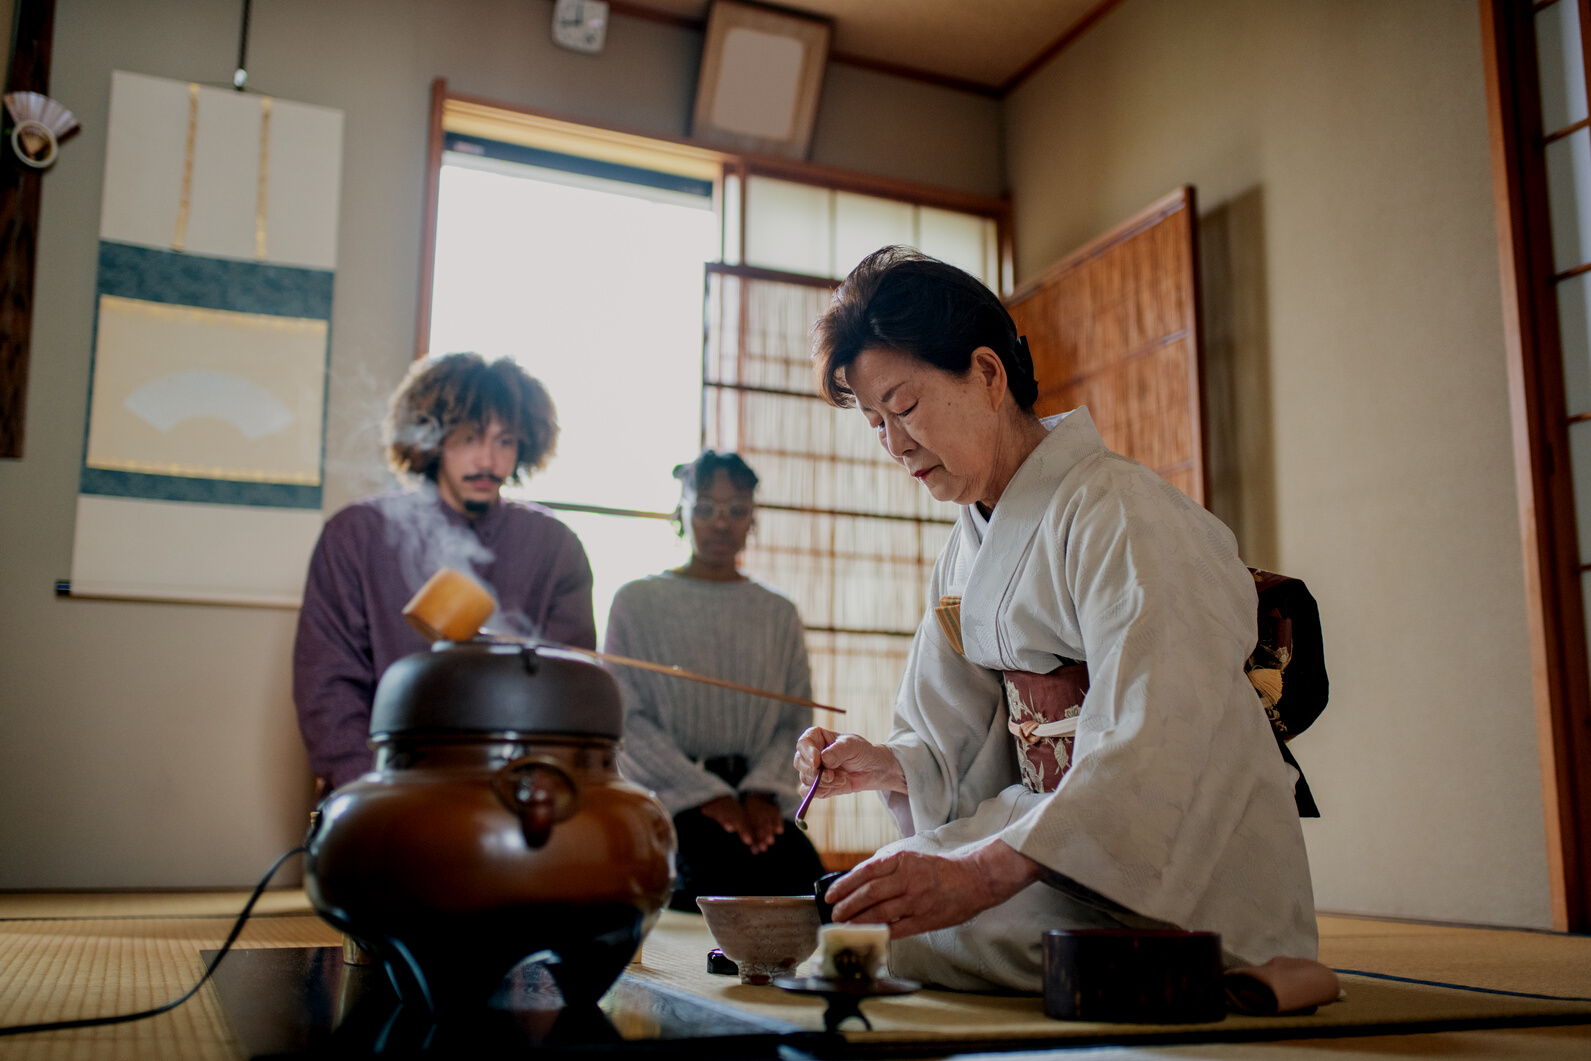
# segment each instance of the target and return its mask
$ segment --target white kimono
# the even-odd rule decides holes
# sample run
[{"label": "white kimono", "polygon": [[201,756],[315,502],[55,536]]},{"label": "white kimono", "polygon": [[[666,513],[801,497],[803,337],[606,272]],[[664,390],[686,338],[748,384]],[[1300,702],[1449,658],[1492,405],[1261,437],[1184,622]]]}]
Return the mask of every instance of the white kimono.
[{"label": "white kimono", "polygon": [[[995,836],[1083,890],[1036,884],[963,925],[896,941],[891,948],[892,972],[958,989],[1041,991],[1041,933],[1049,928],[1171,925],[1220,932],[1229,961],[1262,962],[1279,955],[1315,958],[1317,935],[1307,858],[1288,771],[1243,665],[1256,640],[1256,591],[1227,527],[1150,470],[1106,448],[1084,408],[1063,417],[1013,477],[985,527],[966,509],[934,567],[929,600],[959,593],[964,656],[956,651],[931,613],[920,624],[908,658],[888,744],[904,768],[909,793],[887,798],[906,838],[882,849],[945,853]],[[1034,793],[1022,784],[1002,693],[1001,670],[1049,673],[1060,657],[1088,662],[1091,683],[1080,712],[1070,768],[1052,793]]]}]

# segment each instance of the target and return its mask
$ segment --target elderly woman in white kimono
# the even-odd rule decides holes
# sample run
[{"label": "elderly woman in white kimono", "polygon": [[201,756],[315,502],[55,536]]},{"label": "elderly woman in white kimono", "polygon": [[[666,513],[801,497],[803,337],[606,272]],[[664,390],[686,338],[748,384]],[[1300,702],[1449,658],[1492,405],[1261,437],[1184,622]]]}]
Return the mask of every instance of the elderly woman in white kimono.
[{"label": "elderly woman in white kimono", "polygon": [[1243,665],[1256,640],[1256,590],[1228,528],[1148,469],[1107,449],[1084,408],[1041,422],[1031,410],[1038,393],[1026,344],[996,296],[965,272],[899,248],[885,248],[853,270],[816,330],[815,358],[822,387],[835,405],[857,404],[889,453],[935,497],[964,507],[933,572],[928,599],[947,598],[951,622],[926,614],[915,636],[897,700],[892,734],[883,745],[816,727],[802,735],[795,760],[805,788],[816,782],[819,797],[877,789],[896,816],[904,836],[836,882],[827,893],[837,920],[892,924],[891,971],[953,988],[1041,990],[1041,932],[1054,928],[1175,926],[1220,932],[1230,965],[1316,955],[1317,941],[1310,876],[1289,773]]}]

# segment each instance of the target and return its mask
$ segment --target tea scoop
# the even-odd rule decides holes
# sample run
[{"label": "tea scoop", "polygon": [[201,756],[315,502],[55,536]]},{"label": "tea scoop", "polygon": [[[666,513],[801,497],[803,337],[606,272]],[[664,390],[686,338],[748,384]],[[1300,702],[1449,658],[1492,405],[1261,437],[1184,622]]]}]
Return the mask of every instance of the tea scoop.
[{"label": "tea scoop", "polygon": [[795,823],[802,832],[809,830],[805,820],[805,816],[814,796],[822,775],[821,767],[819,773],[815,776],[811,787],[801,801],[795,813],[794,818]]}]

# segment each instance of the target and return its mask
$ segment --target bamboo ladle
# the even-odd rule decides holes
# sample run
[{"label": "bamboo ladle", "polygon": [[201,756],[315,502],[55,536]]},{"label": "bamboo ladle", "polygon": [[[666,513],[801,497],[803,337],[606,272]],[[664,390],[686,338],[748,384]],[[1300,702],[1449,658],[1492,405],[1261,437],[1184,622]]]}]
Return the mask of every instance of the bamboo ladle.
[{"label": "bamboo ladle", "polygon": [[[428,639],[434,641],[468,642],[481,632],[481,626],[497,608],[490,593],[473,578],[453,568],[441,568],[422,586],[405,606],[402,613],[411,626]],[[794,705],[843,714],[844,710],[807,699],[758,688],[690,671],[679,667],[571,646],[539,638],[510,637],[497,634],[486,634],[494,641],[548,646],[612,664],[649,671]]]}]

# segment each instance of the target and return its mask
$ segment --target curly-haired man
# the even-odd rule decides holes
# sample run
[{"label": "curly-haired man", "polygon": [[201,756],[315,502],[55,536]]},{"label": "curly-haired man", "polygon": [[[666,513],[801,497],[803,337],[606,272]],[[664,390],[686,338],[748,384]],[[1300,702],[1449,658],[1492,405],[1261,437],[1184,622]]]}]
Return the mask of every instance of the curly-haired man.
[{"label": "curly-haired man", "polygon": [[327,791],[353,780],[373,765],[367,731],[375,687],[385,668],[398,658],[425,648],[425,641],[402,620],[401,608],[422,582],[443,565],[467,570],[492,589],[500,605],[495,623],[582,647],[595,648],[591,569],[575,533],[543,508],[499,498],[503,484],[542,467],[554,452],[558,431],[554,405],[541,384],[508,358],[489,363],[474,353],[430,357],[416,363],[392,398],[385,430],[389,465],[415,488],[350,504],[327,522],[311,560],[294,650],[294,698],[311,766]]}]

